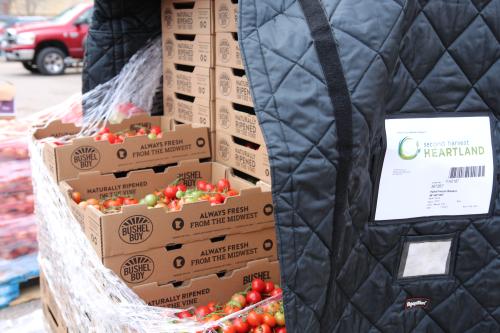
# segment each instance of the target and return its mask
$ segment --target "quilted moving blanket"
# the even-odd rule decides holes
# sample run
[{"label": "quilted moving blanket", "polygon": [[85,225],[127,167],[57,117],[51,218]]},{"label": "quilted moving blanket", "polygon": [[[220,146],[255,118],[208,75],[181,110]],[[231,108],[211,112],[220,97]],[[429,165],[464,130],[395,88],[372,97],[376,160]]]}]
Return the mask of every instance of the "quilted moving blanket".
[{"label": "quilted moving blanket", "polygon": [[258,117],[264,132],[270,157],[288,332],[500,332],[500,198],[498,193],[500,154],[500,0],[240,0],[239,26],[241,47]]}]

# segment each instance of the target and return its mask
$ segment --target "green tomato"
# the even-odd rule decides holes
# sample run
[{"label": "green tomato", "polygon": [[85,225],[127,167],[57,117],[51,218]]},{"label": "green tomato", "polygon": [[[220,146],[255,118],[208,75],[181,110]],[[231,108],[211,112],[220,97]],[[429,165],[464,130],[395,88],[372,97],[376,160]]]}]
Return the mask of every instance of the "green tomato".
[{"label": "green tomato", "polygon": [[185,192],[181,191],[177,191],[176,195],[177,199],[179,199],[183,198],[186,194]]},{"label": "green tomato", "polygon": [[188,197],[184,199],[184,202],[187,203],[194,203],[198,201],[196,198],[190,197]]},{"label": "green tomato", "polygon": [[146,205],[146,202],[144,198],[140,200],[139,203],[139,204]]},{"label": "green tomato", "polygon": [[197,200],[203,195],[204,195],[204,192],[202,191],[196,190],[198,191],[194,191],[192,194],[192,197]]},{"label": "green tomato", "polygon": [[151,207],[155,206],[157,204],[158,198],[155,194],[148,194],[144,199],[146,204]]},{"label": "green tomato", "polygon": [[154,140],[157,139],[157,135],[154,133],[150,133],[148,136],[148,137],[150,140]]}]

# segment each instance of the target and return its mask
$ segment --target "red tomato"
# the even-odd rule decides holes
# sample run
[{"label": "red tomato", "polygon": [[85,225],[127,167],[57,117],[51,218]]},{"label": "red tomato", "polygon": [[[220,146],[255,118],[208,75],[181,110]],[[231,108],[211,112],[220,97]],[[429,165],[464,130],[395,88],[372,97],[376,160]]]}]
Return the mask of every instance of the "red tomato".
[{"label": "red tomato", "polygon": [[222,331],[222,333],[237,333],[236,328],[231,324],[223,324],[226,326],[223,326]]},{"label": "red tomato", "polygon": [[275,329],[275,333],[287,333],[286,328],[284,327],[280,327]]},{"label": "red tomato", "polygon": [[181,184],[177,185],[177,191],[179,191],[186,192],[187,188],[185,185]]},{"label": "red tomato", "polygon": [[176,314],[177,317],[181,319],[188,318],[192,317],[193,316],[189,311],[185,310],[185,311],[180,312]]},{"label": "red tomato", "polygon": [[216,190],[216,186],[210,183],[207,183],[205,189],[206,192],[215,192]]},{"label": "red tomato", "polygon": [[81,194],[78,192],[72,192],[72,199],[73,199],[75,203],[79,204],[81,201]]},{"label": "red tomato", "polygon": [[211,303],[210,301],[207,305],[207,306],[210,310],[211,312],[215,312],[217,309],[217,303],[213,301]]},{"label": "red tomato", "polygon": [[214,322],[219,320],[220,318],[221,320],[221,316],[211,313],[213,314],[209,314],[205,319],[204,322]]},{"label": "red tomato", "polygon": [[232,314],[241,310],[241,306],[237,306],[235,303],[237,302],[230,302],[226,304],[223,310],[223,312],[227,315],[228,315]]},{"label": "red tomato", "polygon": [[208,306],[200,306],[196,308],[195,313],[198,318],[201,319],[205,318],[205,317],[211,313],[210,308],[209,310]]},{"label": "red tomato", "polygon": [[275,287],[274,283],[273,283],[269,281],[267,282],[265,282],[265,284],[264,293],[269,294],[275,289]]},{"label": "red tomato", "polygon": [[231,187],[230,183],[228,179],[222,179],[218,181],[217,185],[217,189],[219,192],[223,192],[229,190]]},{"label": "red tomato", "polygon": [[232,190],[227,191],[226,195],[230,197],[239,195],[239,192],[235,190],[231,189]]},{"label": "red tomato", "polygon": [[236,303],[240,305],[241,309],[242,308],[246,306],[246,300],[245,296],[240,293],[237,293],[232,296],[231,301]]},{"label": "red tomato", "polygon": [[146,129],[142,127],[143,128],[141,128],[137,131],[137,135],[146,135],[147,133]]},{"label": "red tomato", "polygon": [[207,182],[202,180],[198,180],[200,181],[197,181],[197,189],[201,191],[206,191]]},{"label": "red tomato", "polygon": [[213,205],[215,205],[222,204],[224,201],[223,197],[219,194],[213,195],[215,196],[210,197],[209,202]]},{"label": "red tomato", "polygon": [[122,206],[123,205],[119,202],[121,201],[115,200],[108,200],[108,208],[118,208]]},{"label": "red tomato", "polygon": [[260,302],[262,299],[262,297],[260,293],[256,291],[252,290],[248,292],[246,296],[246,300],[248,304],[254,304]]},{"label": "red tomato", "polygon": [[265,283],[262,279],[258,278],[254,278],[256,279],[253,279],[251,284],[252,290],[258,292],[258,293],[262,293],[265,289]]},{"label": "red tomato", "polygon": [[263,319],[262,315],[253,310],[249,312],[247,316],[247,320],[248,324],[252,326],[252,327],[256,327],[260,325],[262,323]]},{"label": "red tomato", "polygon": [[276,288],[270,293],[271,297],[279,295],[282,295],[282,289],[280,288]]},{"label": "red tomato", "polygon": [[267,313],[273,314],[280,310],[280,307],[278,303],[276,302],[271,302],[262,306],[263,311]]},{"label": "red tomato", "polygon": [[170,185],[166,187],[164,191],[164,195],[169,199],[172,200],[176,198],[177,188],[177,186],[171,185]]},{"label": "red tomato", "polygon": [[125,198],[123,201],[123,205],[127,206],[130,205],[134,205],[139,203],[137,199],[131,198]]},{"label": "red tomato", "polygon": [[104,128],[100,131],[97,133],[100,135],[107,133],[110,133],[110,129],[106,127]]},{"label": "red tomato", "polygon": [[275,327],[276,326],[276,322],[275,318],[272,314],[266,313],[262,315],[262,321],[265,325],[266,324],[271,327]]},{"label": "red tomato", "polygon": [[[97,135],[96,137],[95,135],[95,141],[101,141],[102,137],[101,139],[101,135]],[[56,143],[57,145],[57,142]]]},{"label": "red tomato", "polygon": [[150,132],[151,133],[155,134],[156,135],[160,134],[162,131],[161,127],[157,126],[152,126]]},{"label": "red tomato", "polygon": [[263,324],[254,329],[254,333],[272,333],[272,330],[269,325],[265,324]]},{"label": "red tomato", "polygon": [[102,141],[107,141],[112,144],[114,144],[116,140],[116,136],[112,133],[106,133],[102,135],[101,138]]},{"label": "red tomato", "polygon": [[124,203],[125,198],[123,197],[118,197],[114,200],[120,203],[120,205],[123,205]]},{"label": "red tomato", "polygon": [[243,319],[241,318],[237,318],[233,321],[233,325],[236,330],[237,333],[246,333],[250,331],[250,327],[248,323]]}]

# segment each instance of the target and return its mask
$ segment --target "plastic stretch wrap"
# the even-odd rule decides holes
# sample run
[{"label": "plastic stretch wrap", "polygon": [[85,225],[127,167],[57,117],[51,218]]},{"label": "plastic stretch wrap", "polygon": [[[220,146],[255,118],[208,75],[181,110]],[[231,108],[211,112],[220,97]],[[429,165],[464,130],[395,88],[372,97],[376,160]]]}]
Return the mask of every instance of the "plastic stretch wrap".
[{"label": "plastic stretch wrap", "polygon": [[[40,143],[32,142],[30,146],[35,194],[36,212],[39,224],[40,265],[65,322],[71,331],[88,332],[188,332],[211,331],[211,327],[218,324],[241,315],[236,313],[217,322],[206,324],[180,320],[174,315],[180,310],[149,307],[111,271],[104,267],[81,228],[71,213],[62,193],[44,165]],[[101,126],[103,119],[118,120],[141,110],[150,110],[153,97],[162,72],[161,41],[157,40],[134,57],[118,77],[83,96],[85,113],[83,134],[92,134]],[[125,103],[132,103],[139,108],[119,107]]]}]

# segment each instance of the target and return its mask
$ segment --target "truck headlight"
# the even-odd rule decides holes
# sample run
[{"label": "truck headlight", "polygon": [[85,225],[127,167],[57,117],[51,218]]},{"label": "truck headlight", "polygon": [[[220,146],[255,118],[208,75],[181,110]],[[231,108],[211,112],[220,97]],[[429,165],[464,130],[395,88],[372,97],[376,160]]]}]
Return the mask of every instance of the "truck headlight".
[{"label": "truck headlight", "polygon": [[16,36],[16,44],[21,45],[30,45],[34,44],[35,40],[35,34],[31,32],[27,32],[25,33],[21,33]]}]

